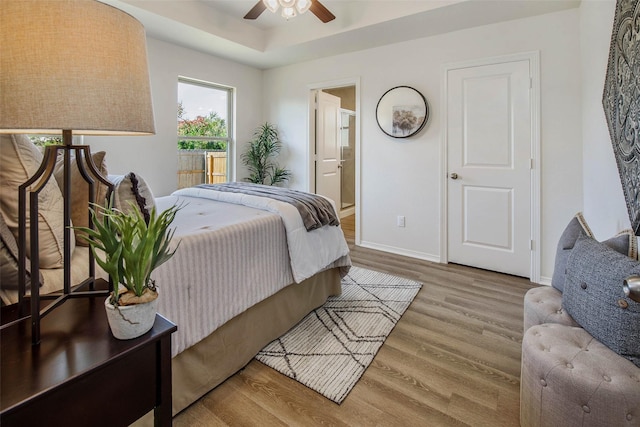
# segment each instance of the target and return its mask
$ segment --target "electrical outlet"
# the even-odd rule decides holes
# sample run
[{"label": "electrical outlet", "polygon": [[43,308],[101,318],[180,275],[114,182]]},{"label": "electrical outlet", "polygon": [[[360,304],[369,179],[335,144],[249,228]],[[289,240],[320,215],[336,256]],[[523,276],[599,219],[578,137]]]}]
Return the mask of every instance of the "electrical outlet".
[{"label": "electrical outlet", "polygon": [[405,216],[399,215],[397,218],[397,226],[400,227],[405,227]]}]

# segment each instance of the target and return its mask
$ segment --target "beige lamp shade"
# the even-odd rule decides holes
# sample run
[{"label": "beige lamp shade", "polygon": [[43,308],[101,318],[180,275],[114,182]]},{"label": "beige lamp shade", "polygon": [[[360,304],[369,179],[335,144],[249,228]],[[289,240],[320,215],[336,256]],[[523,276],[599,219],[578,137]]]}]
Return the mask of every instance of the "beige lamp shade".
[{"label": "beige lamp shade", "polygon": [[0,133],[58,133],[62,130],[73,130],[74,134],[95,135],[155,134],[150,88],[144,27],[135,18],[116,8],[93,0],[4,0],[0,9]]}]

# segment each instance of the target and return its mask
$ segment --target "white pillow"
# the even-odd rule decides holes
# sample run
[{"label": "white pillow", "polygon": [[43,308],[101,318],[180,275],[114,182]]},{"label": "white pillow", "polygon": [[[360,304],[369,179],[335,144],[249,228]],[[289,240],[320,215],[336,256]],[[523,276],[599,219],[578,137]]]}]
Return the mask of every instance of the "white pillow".
[{"label": "white pillow", "polygon": [[155,205],[155,200],[151,189],[140,175],[136,175],[133,171],[125,175],[109,175],[107,179],[115,185],[114,194],[114,207],[126,213],[130,212],[132,208],[132,203],[142,213],[147,221],[151,211]]},{"label": "white pillow", "polygon": [[[24,135],[0,135],[0,187],[0,210],[10,230],[18,241],[18,188],[36,172],[43,160],[43,155],[35,145]],[[63,198],[55,180],[52,176],[38,196],[39,214],[38,222],[39,236],[39,260],[41,268],[59,268],[63,266],[64,254],[64,243]],[[27,195],[27,256],[31,253],[31,243],[29,237],[29,223],[28,192]],[[71,249],[75,248],[75,238],[71,232]]]},{"label": "white pillow", "polygon": [[[18,259],[18,248],[14,236],[7,226],[2,215],[0,213],[0,289],[7,290],[14,290],[18,289],[19,276]],[[25,265],[27,274],[26,289],[30,289],[30,264],[28,261]],[[40,272],[40,278],[39,282],[43,283],[42,275]]]}]

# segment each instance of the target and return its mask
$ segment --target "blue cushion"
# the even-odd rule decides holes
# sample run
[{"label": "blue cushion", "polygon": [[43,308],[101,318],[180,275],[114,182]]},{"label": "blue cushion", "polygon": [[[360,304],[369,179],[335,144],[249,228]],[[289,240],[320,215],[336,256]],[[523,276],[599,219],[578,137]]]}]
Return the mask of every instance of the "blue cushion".
[{"label": "blue cushion", "polygon": [[585,236],[594,237],[581,212],[574,216],[565,229],[562,234],[557,245],[555,264],[552,280],[552,286],[562,292],[564,288],[567,262],[577,240],[581,236]]},{"label": "blue cushion", "polygon": [[573,317],[575,321],[595,338],[614,351],[640,367],[640,304],[625,296],[623,289],[623,282],[629,275],[640,275],[640,262],[617,251],[589,237],[583,236],[576,241],[567,263],[562,304],[566,311]]}]

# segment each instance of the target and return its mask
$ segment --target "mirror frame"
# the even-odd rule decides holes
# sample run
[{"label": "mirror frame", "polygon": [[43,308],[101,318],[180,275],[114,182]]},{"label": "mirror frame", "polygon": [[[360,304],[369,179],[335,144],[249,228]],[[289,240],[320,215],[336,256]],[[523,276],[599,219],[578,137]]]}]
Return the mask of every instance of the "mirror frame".
[{"label": "mirror frame", "polygon": [[[429,108],[425,97],[419,91],[412,87],[408,86],[397,86],[390,89],[383,94],[379,100],[376,107],[376,121],[380,129],[387,135],[394,138],[407,138],[416,134],[422,130],[428,121],[429,115]],[[423,113],[423,120],[405,131],[394,126],[393,116],[395,108],[404,108],[401,110],[410,112],[414,116],[418,115],[418,120]],[[410,110],[405,109],[410,107]]]}]

